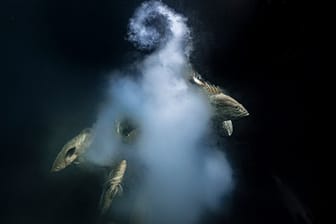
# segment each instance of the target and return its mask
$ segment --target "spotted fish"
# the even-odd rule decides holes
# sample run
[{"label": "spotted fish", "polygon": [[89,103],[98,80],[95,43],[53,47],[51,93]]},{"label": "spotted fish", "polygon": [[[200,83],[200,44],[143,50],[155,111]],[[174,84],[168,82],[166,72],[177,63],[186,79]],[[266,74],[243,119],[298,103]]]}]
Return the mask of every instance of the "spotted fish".
[{"label": "spotted fish", "polygon": [[101,198],[100,206],[101,208],[101,212],[104,213],[108,210],[111,204],[113,199],[118,195],[122,194],[123,190],[122,186],[121,184],[127,168],[127,164],[126,160],[122,160],[119,164],[116,169],[111,171],[106,182],[104,186],[104,189]]},{"label": "spotted fish", "polygon": [[57,172],[65,168],[76,161],[86,150],[91,144],[92,140],[92,129],[88,128],[87,128],[83,130],[79,133],[79,134],[64,145],[62,149],[57,156],[52,166],[51,171],[52,172]]},{"label": "spotted fish", "polygon": [[190,81],[194,84],[203,89],[203,90],[207,95],[210,101],[211,105],[213,105],[215,112],[216,120],[222,121],[222,127],[224,135],[228,136],[232,135],[233,131],[233,125],[231,120],[235,120],[249,115],[249,113],[245,107],[233,98],[223,93],[223,90],[219,87],[211,84],[203,80],[201,76],[193,70],[191,72]]}]

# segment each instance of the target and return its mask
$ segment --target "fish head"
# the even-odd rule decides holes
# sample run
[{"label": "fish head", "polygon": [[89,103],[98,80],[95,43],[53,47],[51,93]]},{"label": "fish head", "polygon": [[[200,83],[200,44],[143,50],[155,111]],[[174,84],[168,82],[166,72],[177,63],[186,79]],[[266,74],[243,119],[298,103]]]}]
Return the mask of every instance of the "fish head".
[{"label": "fish head", "polygon": [[119,137],[120,137],[123,143],[132,143],[137,139],[139,132],[139,126],[135,120],[131,119],[126,117],[126,118],[116,121],[116,129],[115,129],[118,136]]},{"label": "fish head", "polygon": [[74,138],[70,140],[67,144],[65,144],[60,152],[57,156],[55,160],[51,169],[51,172],[57,172],[64,169],[65,168],[74,162],[80,155],[84,153],[85,150],[88,146],[90,142],[91,138],[91,133],[90,129],[84,129],[81,133]]},{"label": "fish head", "polygon": [[126,160],[122,160],[119,165],[119,167],[124,168],[122,169],[126,169],[127,165],[127,161]]},{"label": "fish head", "polygon": [[229,96],[222,93],[211,96],[210,99],[211,102],[215,107],[217,115],[221,117],[224,120],[235,120],[249,115],[249,113],[245,107],[236,100],[233,98]]},{"label": "fish head", "polygon": [[57,157],[52,167],[51,171],[53,172],[57,172],[65,168],[71,164],[78,156],[78,153],[76,153],[76,146],[71,147],[71,146],[62,149],[63,153]]}]

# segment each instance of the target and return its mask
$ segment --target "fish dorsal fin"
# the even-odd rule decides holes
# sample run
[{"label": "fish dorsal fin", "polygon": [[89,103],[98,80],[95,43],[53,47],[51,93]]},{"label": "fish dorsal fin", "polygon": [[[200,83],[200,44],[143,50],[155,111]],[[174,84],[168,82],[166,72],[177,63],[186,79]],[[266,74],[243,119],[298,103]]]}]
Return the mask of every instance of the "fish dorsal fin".
[{"label": "fish dorsal fin", "polygon": [[193,83],[200,87],[204,89],[207,94],[212,95],[223,93],[223,90],[219,87],[215,85],[211,84],[203,79],[202,76],[195,71],[193,70],[192,72],[191,79]]},{"label": "fish dorsal fin", "polygon": [[210,95],[214,95],[218,94],[223,93],[222,89],[220,87],[210,84],[207,82],[206,81],[203,87],[204,90]]}]

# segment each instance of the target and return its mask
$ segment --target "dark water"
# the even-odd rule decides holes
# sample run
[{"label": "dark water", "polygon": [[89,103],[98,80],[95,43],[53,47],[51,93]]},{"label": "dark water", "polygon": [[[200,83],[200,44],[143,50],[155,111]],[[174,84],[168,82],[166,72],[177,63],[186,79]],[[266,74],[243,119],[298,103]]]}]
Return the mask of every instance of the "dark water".
[{"label": "dark water", "polygon": [[[80,130],[92,124],[105,93],[107,74],[112,68],[121,68],[142,56],[125,39],[128,19],[141,1],[93,1],[65,0],[53,1],[31,0],[9,0],[0,2],[2,32],[0,38],[1,54],[1,78],[3,101],[1,163],[1,223],[63,223],[96,223],[98,218],[97,208],[101,189],[102,179],[93,172],[86,173],[72,167],[60,173],[50,175],[49,170],[58,151],[64,142]],[[265,0],[257,1],[187,1],[164,1],[170,6],[189,18],[188,23],[193,29],[195,46],[192,61],[198,71],[214,83],[223,87],[249,109],[250,117],[234,123],[234,135],[225,142],[230,146],[227,153],[235,173],[236,187],[229,206],[205,219],[204,223],[280,223],[305,223],[299,218],[295,221],[283,199],[283,194],[271,176],[277,175],[293,191],[315,223],[319,223],[319,204],[317,200],[321,187],[317,168],[318,164],[316,152],[306,146],[307,132],[311,131],[309,119],[309,105],[307,99],[309,77],[319,71],[314,49],[309,46],[305,37],[307,26],[297,2]]]}]

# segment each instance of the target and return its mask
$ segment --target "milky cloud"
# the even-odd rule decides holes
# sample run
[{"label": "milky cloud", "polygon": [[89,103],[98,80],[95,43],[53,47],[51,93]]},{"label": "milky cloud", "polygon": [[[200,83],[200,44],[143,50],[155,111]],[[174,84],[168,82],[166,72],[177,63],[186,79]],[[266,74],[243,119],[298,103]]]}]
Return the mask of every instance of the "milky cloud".
[{"label": "milky cloud", "polygon": [[[95,137],[91,147],[87,154],[88,161],[103,166],[114,164],[122,159],[128,160],[128,169],[126,176],[139,171],[141,177],[136,185],[128,185],[126,177],[125,184],[132,193],[123,197],[111,206],[121,214],[137,213],[146,224],[190,224],[197,223],[204,209],[215,209],[220,206],[222,196],[229,193],[233,186],[232,171],[223,152],[211,146],[209,136],[211,126],[210,121],[212,114],[212,109],[206,97],[189,84],[185,77],[190,65],[189,57],[192,47],[190,32],[186,24],[186,19],[159,1],[149,1],[141,5],[130,20],[128,38],[140,50],[149,49],[153,52],[136,65],[135,75],[124,72],[119,72],[112,75],[106,104],[102,108],[94,125]],[[135,143],[125,145],[114,131],[116,120],[128,117],[134,120],[140,130]]]}]

